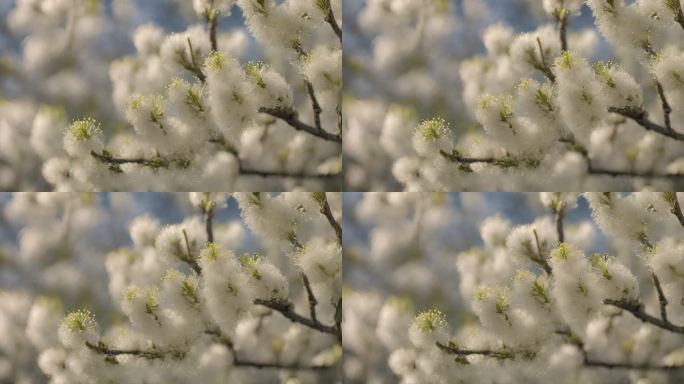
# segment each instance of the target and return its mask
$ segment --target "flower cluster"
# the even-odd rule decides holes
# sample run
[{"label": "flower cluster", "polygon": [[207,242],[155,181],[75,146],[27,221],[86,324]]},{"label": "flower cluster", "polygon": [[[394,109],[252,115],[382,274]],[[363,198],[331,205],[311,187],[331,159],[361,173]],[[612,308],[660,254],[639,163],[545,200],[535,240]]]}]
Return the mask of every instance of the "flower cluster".
[{"label": "flower cluster", "polygon": [[[214,229],[214,219],[230,196],[222,193],[191,193],[190,202],[200,215],[189,217],[177,224],[163,226],[160,221],[148,215],[138,216],[129,223],[129,234],[134,244],[111,252],[106,259],[110,296],[119,308],[108,315],[122,320],[97,319],[90,311],[83,309],[69,312],[59,324],[58,338],[43,346],[37,363],[53,383],[80,382],[161,383],[172,382],[195,382],[199,378],[206,383],[284,381],[315,382],[336,376],[336,366],[341,358],[341,234],[338,223],[341,216],[338,195],[322,193],[286,193],[275,196],[258,193],[235,194],[245,223],[255,238],[264,245],[257,253],[239,252],[243,230],[230,226]],[[102,330],[98,325],[112,323]]]},{"label": "flower cluster", "polygon": [[[328,1],[307,4],[293,1],[287,3],[238,1],[247,26],[259,44],[272,50],[273,61],[284,59],[291,64],[285,68],[259,62],[239,63],[235,51],[243,42],[240,34],[220,34],[216,27],[221,17],[229,14],[233,1],[194,1],[194,8],[207,24],[191,26],[186,31],[166,36],[160,28],[150,24],[139,27],[132,35],[138,55],[117,61],[110,67],[115,103],[125,111],[125,116],[132,129],[110,138],[105,146],[97,149],[79,140],[81,152],[68,151],[69,157],[50,159],[45,166],[58,162],[76,168],[68,180],[50,179],[59,188],[131,189],[140,187],[179,190],[240,190],[281,189],[303,184],[314,191],[332,183],[340,170],[337,95],[341,82],[341,43],[328,24],[337,25],[334,16],[328,16],[335,6]],[[311,124],[305,123],[299,116],[299,109],[308,118]],[[71,141],[73,124],[64,140]],[[302,12],[311,16],[300,19]]]},{"label": "flower cluster", "polygon": [[[682,380],[683,307],[681,239],[684,221],[677,193],[643,193],[626,195],[611,193],[586,193],[580,198],[589,203],[595,225],[588,222],[566,225],[566,216],[573,214],[578,198],[575,194],[543,193],[540,200],[547,213],[529,224],[517,226],[499,216],[484,219],[480,228],[483,245],[458,254],[455,258],[459,279],[458,299],[448,302],[464,303],[455,311],[442,301],[441,310],[431,309],[415,315],[411,307],[388,299],[381,313],[392,311],[391,324],[386,326],[379,319],[376,338],[389,339],[385,332],[394,332],[397,341],[388,360],[390,369],[406,383],[423,382],[445,383],[459,381],[484,383],[507,382],[642,382],[663,383]],[[598,230],[608,239],[608,252],[593,252]]]},{"label": "flower cluster", "polygon": [[[11,189],[24,187],[69,191],[94,190],[289,190],[299,185],[309,190],[336,190],[341,168],[341,109],[339,93],[342,85],[341,1],[179,1],[174,7],[190,10],[190,25],[183,31],[168,34],[162,26],[151,23],[136,25],[124,21],[138,10],[131,0],[112,1],[113,20],[107,8],[96,1],[21,0],[9,15],[10,26],[17,36],[25,36],[24,65],[10,72],[13,83],[0,85],[9,90],[11,105],[3,105],[0,129],[3,150],[0,185]],[[124,49],[110,48],[106,54],[93,49],[98,39],[124,43],[124,33],[129,33],[136,51],[134,56],[122,56]],[[221,25],[234,7],[240,7],[244,27],[224,32]],[[35,94],[13,96],[13,88],[31,89],[26,79],[50,76],[54,81],[36,84]],[[41,113],[41,117],[32,118],[38,108],[30,100],[60,105],[52,108],[64,113]],[[80,76],[80,72],[97,72],[97,76]]]},{"label": "flower cluster", "polygon": [[[411,108],[389,108],[370,101],[351,107],[352,114],[347,123],[348,137],[355,139],[369,125],[377,128],[375,150],[353,140],[345,144],[345,151],[364,165],[380,151],[385,159],[384,172],[391,168],[394,181],[383,185],[395,189],[397,183],[406,190],[485,190],[502,188],[524,190],[633,190],[648,187],[669,191],[683,180],[681,142],[684,138],[678,123],[684,121],[682,107],[684,60],[681,41],[684,34],[684,20],[680,0],[594,0],[586,1],[549,1],[530,1],[539,12],[541,24],[537,29],[517,34],[513,27],[500,23],[492,24],[481,33],[486,52],[455,64],[443,59],[440,65],[451,70],[458,66],[462,99],[465,113],[460,113],[461,103],[452,103],[433,112],[417,103],[412,104],[420,113],[410,112]],[[440,115],[453,122],[439,137],[426,136],[425,128],[441,120]],[[372,185],[363,171],[349,172],[349,185]],[[595,27],[574,27],[589,11],[594,16]],[[429,74],[432,63],[420,61],[412,73]],[[451,28],[467,27],[467,21],[453,18],[448,21]],[[454,92],[453,86],[444,80],[443,86]],[[419,23],[411,28],[421,35]],[[390,26],[386,26],[386,34],[393,34]],[[391,6],[384,9],[401,14]],[[467,124],[474,119],[478,127]],[[421,84],[431,84],[422,78]],[[437,119],[425,115],[431,112]]]}]

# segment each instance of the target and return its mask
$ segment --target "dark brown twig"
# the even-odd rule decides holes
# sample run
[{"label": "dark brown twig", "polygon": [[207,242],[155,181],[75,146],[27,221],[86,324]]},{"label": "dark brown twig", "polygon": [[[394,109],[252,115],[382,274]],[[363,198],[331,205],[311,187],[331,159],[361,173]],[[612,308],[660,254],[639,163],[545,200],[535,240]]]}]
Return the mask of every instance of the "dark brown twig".
[{"label": "dark brown twig", "polygon": [[541,41],[539,37],[536,39],[540,53],[540,62],[535,62],[533,65],[536,69],[540,71],[553,83],[555,83],[556,79],[550,67],[547,65]]},{"label": "dark brown twig", "polygon": [[184,228],[182,231],[183,234],[186,247],[186,251],[187,253],[185,258],[182,258],[182,261],[184,261],[189,264],[192,269],[198,274],[201,274],[201,268],[193,256],[191,250],[186,230]]},{"label": "dark brown twig", "polygon": [[326,13],[325,20],[331,27],[339,40],[340,44],[342,44],[342,31],[337,22],[330,3],[330,0],[323,0],[326,10],[325,8]]},{"label": "dark brown twig", "polygon": [[319,131],[323,131],[321,123],[321,119],[320,116],[322,112],[322,109],[315,94],[314,88],[310,81],[305,80],[305,84],[308,93],[311,100],[314,116],[315,126]]},{"label": "dark brown twig", "polygon": [[604,304],[614,306],[629,312],[644,323],[648,323],[671,332],[680,334],[684,334],[684,326],[678,326],[667,320],[660,319],[645,312],[644,305],[638,302],[630,302],[623,300],[604,299]]},{"label": "dark brown twig", "polygon": [[532,259],[537,262],[544,270],[548,275],[552,275],[552,269],[548,263],[548,262],[542,253],[542,252],[538,236],[536,229],[532,231],[535,239],[537,250],[538,255],[536,260]]},{"label": "dark brown twig", "polygon": [[301,277],[307,294],[307,298],[309,303],[309,308],[311,320],[318,322],[316,314],[316,307],[318,302],[312,289],[308,277],[305,273],[301,272]]},{"label": "dark brown twig", "polygon": [[328,179],[334,179],[339,177],[341,175],[332,173],[331,174],[321,173],[319,174],[303,172],[298,172],[290,173],[282,171],[274,171],[258,170],[245,167],[241,166],[239,171],[240,175],[247,176],[270,177],[281,177],[301,179],[309,178]]},{"label": "dark brown twig", "polygon": [[668,301],[665,295],[663,290],[659,279],[655,272],[651,273],[658,297],[659,303],[660,308],[661,318],[665,323],[669,323],[667,316],[667,309]]},{"label": "dark brown twig", "polygon": [[561,44],[561,51],[567,51],[568,49],[567,33],[567,29],[569,22],[569,12],[565,9],[558,10],[556,15],[557,21],[559,27],[559,31]]},{"label": "dark brown twig", "polygon": [[297,112],[291,109],[275,108],[268,108],[262,107],[257,110],[262,113],[265,113],[282,120],[295,129],[320,138],[324,140],[342,143],[342,136],[339,134],[332,134],[322,129],[318,129],[299,120]]},{"label": "dark brown twig", "polygon": [[320,212],[325,216],[331,227],[332,227],[336,234],[337,239],[339,244],[342,245],[342,230],[340,225],[334,217],[325,193],[320,193],[321,197],[321,210]]},{"label": "dark brown twig", "polygon": [[632,177],[652,179],[654,178],[675,179],[683,178],[684,174],[678,173],[666,173],[646,172],[642,172],[623,170],[613,170],[605,168],[596,167],[589,163],[588,166],[588,174],[596,176],[626,177]]},{"label": "dark brown twig", "polygon": [[315,330],[335,336],[338,342],[341,343],[342,337],[341,329],[335,326],[330,326],[303,316],[295,312],[291,302],[282,300],[270,300],[256,299],[253,304],[261,305],[276,311],[293,322],[298,323]]},{"label": "dark brown twig", "polygon": [[205,226],[205,230],[207,235],[207,243],[214,243],[213,223],[214,211],[215,205],[213,201],[209,201],[204,203],[201,209],[204,217]]},{"label": "dark brown twig", "polygon": [[88,348],[98,353],[111,357],[122,355],[128,355],[146,358],[149,359],[162,359],[168,354],[173,352],[153,350],[149,351],[136,349],[122,350],[109,348],[101,344],[95,345],[87,341],[86,340],[85,344]]},{"label": "dark brown twig", "polygon": [[676,192],[672,192],[670,193],[666,193],[670,196],[671,202],[671,210],[672,214],[676,216],[681,226],[684,227],[684,215],[678,200],[677,194]]},{"label": "dark brown twig", "polygon": [[559,243],[564,243],[564,227],[563,223],[565,214],[565,203],[561,201],[562,202],[558,202],[559,207],[554,207],[554,211],[556,224],[557,237]]}]

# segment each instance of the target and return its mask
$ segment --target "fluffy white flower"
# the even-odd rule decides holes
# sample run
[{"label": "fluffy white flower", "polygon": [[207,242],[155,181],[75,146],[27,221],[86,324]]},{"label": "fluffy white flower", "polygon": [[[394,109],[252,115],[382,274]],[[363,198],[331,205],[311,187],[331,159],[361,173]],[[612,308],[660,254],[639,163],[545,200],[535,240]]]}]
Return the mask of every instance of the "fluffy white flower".
[{"label": "fluffy white flower", "polygon": [[99,124],[92,118],[74,121],[65,132],[63,141],[66,152],[70,155],[75,157],[82,156],[90,156],[91,152],[100,153],[103,149],[103,144],[101,140],[102,131]]},{"label": "fluffy white flower", "polygon": [[99,336],[99,328],[92,313],[87,310],[77,310],[68,314],[61,323],[58,330],[59,339],[66,348],[81,349],[86,348],[86,342],[96,346]]},{"label": "fluffy white flower", "polygon": [[447,322],[444,314],[435,309],[422,312],[414,319],[409,328],[409,338],[412,344],[419,348],[434,348],[436,342],[447,343],[450,336]]}]

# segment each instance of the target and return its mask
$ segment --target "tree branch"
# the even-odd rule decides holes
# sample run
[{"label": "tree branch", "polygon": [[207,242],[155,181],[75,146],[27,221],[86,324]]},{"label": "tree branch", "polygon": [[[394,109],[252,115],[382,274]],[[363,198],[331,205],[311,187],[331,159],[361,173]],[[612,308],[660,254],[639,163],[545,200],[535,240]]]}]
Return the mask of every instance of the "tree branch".
[{"label": "tree branch", "polygon": [[186,59],[184,55],[180,55],[181,61],[182,66],[187,70],[194,74],[202,83],[206,83],[206,77],[201,68],[198,64],[196,59],[190,38],[187,38],[191,59],[189,63],[187,59]]},{"label": "tree branch", "polygon": [[667,316],[667,309],[668,301],[664,293],[659,279],[655,272],[652,272],[651,274],[657,293],[659,301],[660,311],[662,320],[667,323],[669,322]]},{"label": "tree branch", "polygon": [[211,47],[212,51],[218,51],[217,42],[217,26],[219,11],[215,10],[207,10],[205,14],[205,18],[209,26],[210,38]]},{"label": "tree branch", "polygon": [[551,69],[546,62],[544,55],[543,47],[541,41],[539,37],[536,39],[540,53],[540,62],[536,62],[536,58],[533,65],[536,69],[540,71],[553,83],[555,83],[556,79]]},{"label": "tree branch", "polygon": [[[644,370],[674,370],[684,368],[684,365],[655,365],[647,363],[634,363],[608,362],[589,358],[587,351],[583,348],[583,342],[573,342],[579,348],[583,358],[583,363],[585,367],[594,368],[621,369]],[[499,360],[503,360],[514,359],[517,355],[528,356],[533,356],[533,352],[508,350],[504,349],[500,350],[486,350],[488,349],[479,350],[461,349],[450,343],[447,345],[437,342],[436,345],[444,352],[461,357],[476,355],[495,358]]]},{"label": "tree branch", "polygon": [[320,116],[322,112],[322,109],[315,94],[314,88],[310,81],[305,80],[305,85],[308,93],[311,100],[313,112],[314,114],[315,126],[319,131],[323,131],[321,123],[321,119]]},{"label": "tree branch", "polygon": [[237,367],[245,367],[261,369],[265,369],[269,368],[289,370],[325,370],[329,369],[333,367],[332,365],[308,365],[296,363],[288,364],[283,363],[265,362],[260,362],[245,360],[238,358],[234,352],[233,355],[233,365]]},{"label": "tree branch", "polygon": [[677,0],[674,11],[675,11],[675,16],[674,20],[684,29],[684,12],[683,12],[680,0]]},{"label": "tree branch", "polygon": [[320,138],[324,140],[342,143],[342,139],[341,134],[332,134],[322,129],[318,129],[307,124],[298,119],[298,115],[297,112],[291,109],[275,108],[268,108],[262,107],[258,109],[259,112],[268,114],[274,117],[281,119],[289,125],[297,130],[305,132],[309,134]]},{"label": "tree branch", "polygon": [[134,349],[126,350],[112,349],[107,347],[101,343],[97,345],[92,344],[86,340],[85,344],[88,348],[98,353],[111,357],[122,355],[129,355],[151,359],[162,359],[168,354],[172,353],[174,352],[152,350],[150,351]]},{"label": "tree branch", "polygon": [[336,20],[329,0],[322,0],[322,3],[325,14],[325,20],[331,27],[339,40],[340,44],[342,44],[342,31],[338,24]]},{"label": "tree branch", "polygon": [[276,369],[295,370],[323,370],[332,368],[334,365],[311,365],[296,363],[292,363],[288,364],[275,362],[258,362],[246,359],[239,358],[232,341],[224,335],[217,329],[209,329],[205,331],[206,334],[214,336],[231,351],[233,358],[233,365],[237,367],[244,367],[262,369],[272,368]]},{"label": "tree branch", "polygon": [[666,201],[667,201],[671,208],[671,212],[677,219],[682,227],[684,227],[684,215],[678,200],[677,192],[665,192],[661,194]]},{"label": "tree branch", "polygon": [[450,343],[447,345],[440,342],[436,342],[437,347],[446,353],[458,356],[464,356],[479,355],[483,356],[492,357],[502,360],[511,359],[515,358],[516,354],[521,352],[511,350],[499,350],[477,349],[479,350],[471,349],[465,349],[457,348],[454,344]]},{"label": "tree branch", "polygon": [[[215,206],[213,201],[209,201],[207,204],[203,204],[202,208],[202,212],[204,217],[205,226],[205,230],[207,235],[207,243],[213,243],[214,241],[213,225],[214,209]],[[208,204],[210,206],[205,206]]]},{"label": "tree branch", "polygon": [[523,165],[530,168],[534,168],[535,164],[539,164],[533,159],[517,159],[512,157],[496,158],[492,157],[474,158],[463,156],[459,152],[454,150],[452,153],[448,153],[440,149],[440,155],[452,162],[469,165],[470,164],[489,164],[504,168],[509,168],[516,167]]},{"label": "tree branch", "polygon": [[565,214],[565,203],[561,201],[557,204],[561,205],[558,207],[554,207],[553,209],[555,216],[556,226],[556,230],[559,244],[564,242],[564,227],[563,223]]},{"label": "tree branch", "polygon": [[[102,154],[91,151],[91,155],[98,160],[109,165],[111,170],[118,173],[122,172],[118,166],[125,164],[137,164],[155,169],[162,168],[167,168],[173,163],[183,163],[183,160],[171,160],[159,157],[154,159],[138,158],[121,158],[115,157],[104,150]],[[245,176],[276,177],[285,177],[301,179],[308,178],[333,179],[339,177],[339,174],[328,174],[322,173],[318,174],[303,172],[290,173],[283,171],[269,171],[253,169],[244,167],[240,163],[239,174]],[[236,152],[229,151],[232,153],[239,159]],[[209,142],[221,143],[215,140]]]},{"label": "tree branch", "polygon": [[316,314],[316,307],[318,302],[311,287],[311,285],[307,275],[303,272],[301,272],[301,277],[306,291],[309,304],[310,316],[314,322],[318,322]]},{"label": "tree branch", "polygon": [[538,236],[536,229],[535,230],[534,228],[533,233],[535,240],[538,254],[538,258],[539,259],[535,260],[544,270],[549,276],[552,275],[552,269],[548,263],[548,262],[542,253],[540,244]]},{"label": "tree branch", "polygon": [[684,134],[680,133],[669,127],[660,125],[653,122],[648,119],[648,112],[642,109],[609,107],[607,111],[615,113],[632,120],[647,130],[651,131],[678,141],[684,141]]},{"label": "tree branch", "polygon": [[253,304],[264,306],[280,313],[293,322],[301,324],[307,327],[318,331],[324,333],[330,334],[336,337],[338,342],[341,343],[342,339],[341,329],[335,326],[329,326],[305,317],[296,313],[291,302],[282,300],[272,299],[271,300],[255,299]]},{"label": "tree branch", "polygon": [[181,259],[183,261],[190,265],[190,266],[197,274],[201,274],[201,268],[195,259],[192,255],[186,230],[184,228],[182,231],[183,234],[186,247],[186,258]]},{"label": "tree branch", "polygon": [[328,174],[324,173],[316,174],[312,173],[300,172],[290,173],[282,171],[268,171],[252,169],[240,166],[239,174],[245,176],[273,177],[281,177],[302,179],[309,178],[332,179],[338,178],[341,174]]},{"label": "tree branch", "polygon": [[92,151],[90,151],[91,156],[103,163],[116,167],[113,171],[122,172],[117,166],[125,164],[137,164],[156,169],[161,168],[169,168],[171,161],[160,157],[154,159],[138,158],[116,158],[106,151],[99,153]]},{"label": "tree branch", "polygon": [[674,179],[683,178],[684,174],[678,173],[667,173],[645,172],[628,171],[618,170],[612,170],[600,167],[596,167],[589,163],[588,166],[588,174],[596,176],[604,176],[619,177],[623,176],[627,177],[650,178],[659,178]]},{"label": "tree branch", "polygon": [[629,302],[625,300],[604,299],[604,304],[613,306],[624,310],[631,313],[631,314],[645,323],[648,323],[671,332],[680,334],[684,334],[684,326],[678,326],[667,320],[660,319],[645,312],[643,303],[635,302]]},{"label": "tree branch", "polygon": [[630,363],[608,362],[599,360],[595,360],[590,358],[585,354],[584,361],[584,366],[597,368],[618,369],[643,370],[675,370],[684,368],[684,365],[655,365],[647,363]]},{"label": "tree branch", "polygon": [[556,18],[558,25],[561,44],[561,51],[567,51],[568,49],[567,33],[567,29],[569,21],[569,12],[565,9],[561,8],[556,10]]},{"label": "tree branch", "polygon": [[324,215],[336,234],[337,239],[339,244],[342,245],[342,230],[340,225],[335,219],[333,215],[325,192],[318,193],[314,193],[316,199],[319,203],[321,207],[320,213]]}]

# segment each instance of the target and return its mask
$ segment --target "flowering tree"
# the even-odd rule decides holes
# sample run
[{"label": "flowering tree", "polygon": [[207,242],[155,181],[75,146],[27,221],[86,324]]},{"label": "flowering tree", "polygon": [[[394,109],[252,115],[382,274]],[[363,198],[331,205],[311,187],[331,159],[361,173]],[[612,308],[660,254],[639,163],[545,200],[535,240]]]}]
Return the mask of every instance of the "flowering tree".
[{"label": "flowering tree", "polygon": [[[677,0],[636,1],[610,0],[583,1],[577,0],[549,0],[535,3],[544,11],[545,22],[534,31],[516,35],[512,28],[500,23],[492,25],[482,33],[486,54],[477,56],[460,64],[463,103],[482,129],[463,130],[462,120],[470,120],[469,115],[457,118],[455,127],[451,127],[444,112],[420,122],[412,115],[397,113],[382,131],[381,137],[402,137],[401,151],[394,151],[392,170],[394,177],[408,190],[468,190],[514,188],[522,189],[605,190],[618,188],[635,189],[650,186],[670,189],[682,182],[680,134],[676,124],[681,121],[682,73],[681,37],[683,33],[682,4]],[[606,41],[600,42],[593,29],[577,30],[572,28],[574,19],[584,10],[592,12],[597,28]],[[612,48],[611,61],[598,61],[593,57],[606,56],[604,47],[607,43]]]},{"label": "flowering tree", "polygon": [[119,11],[122,0],[113,1],[114,16],[106,17],[103,6],[96,1],[33,1],[19,0],[11,3],[12,9],[8,11],[6,5],[2,11],[2,51],[0,55],[0,137],[0,190],[46,190],[51,188],[42,176],[43,161],[62,153],[61,137],[68,124],[68,116],[83,110],[111,121],[116,115],[111,104],[107,70],[108,63],[114,56],[122,54],[125,48],[113,30],[127,31],[126,15]]},{"label": "flowering tree", "polygon": [[[122,129],[118,119],[95,119],[102,114],[91,112],[70,122],[65,115],[48,114],[40,128],[30,127],[3,140],[8,147],[16,141],[25,152],[36,153],[37,158],[25,173],[10,175],[16,178],[34,176],[37,163],[45,180],[57,190],[277,190],[303,186],[310,190],[337,189],[336,182],[341,169],[341,110],[338,92],[341,85],[341,34],[339,16],[341,5],[340,1],[237,1],[245,20],[244,25],[263,49],[265,62],[238,62],[247,36],[238,32],[220,33],[220,19],[230,14],[235,0],[199,0],[192,2],[195,19],[204,23],[188,27],[184,32],[167,35],[158,25],[146,24],[135,29],[132,39],[138,54],[112,62],[109,70],[112,86],[109,106],[123,114],[129,126]],[[92,9],[98,9],[98,2],[80,1],[18,1],[13,20],[44,19],[50,28],[29,35],[29,42],[36,40],[43,44],[33,50],[36,56],[49,45],[48,32],[56,28],[78,44],[80,34],[72,25],[91,25],[93,20],[85,21]],[[21,162],[13,158],[6,161],[10,170],[23,167]],[[79,59],[88,51],[76,49],[67,52]],[[47,72],[52,68],[52,61],[41,54]],[[117,9],[126,9],[127,0],[116,0]],[[57,50],[53,57],[67,60],[65,51]],[[85,63],[100,68],[107,63]],[[36,142],[27,140],[36,135]]]},{"label": "flowering tree", "polygon": [[589,204],[597,227],[610,242],[610,252],[591,254],[593,228],[584,226],[566,229],[565,218],[576,206],[578,196],[543,192],[540,199],[548,213],[529,224],[517,226],[497,214],[483,221],[479,229],[484,245],[459,253],[455,259],[459,285],[456,311],[444,305],[415,314],[409,302],[386,301],[377,324],[377,339],[392,341],[388,367],[406,383],[432,382],[437,383],[466,382],[488,383],[527,382],[637,382],[665,383],[681,381],[684,370],[682,324],[683,314],[682,262],[680,238],[684,227],[684,219],[677,193],[639,193],[625,196],[612,193],[587,193],[582,196]]},{"label": "flowering tree", "polygon": [[[395,159],[412,152],[409,134],[421,118],[436,113],[445,113],[447,117],[455,119],[462,115],[463,107],[460,93],[453,91],[461,87],[457,72],[453,66],[472,53],[472,47],[477,45],[476,34],[484,22],[486,11],[482,1],[465,0],[460,14],[455,11],[455,3],[446,1],[370,1],[351,1],[345,4],[346,24],[344,65],[345,75],[345,120],[344,124],[345,182],[349,189],[374,191],[399,189],[399,184],[389,171]],[[452,43],[459,40],[458,46]]]},{"label": "flowering tree", "polygon": [[[13,320],[17,327],[16,340],[26,340],[37,351],[32,360],[53,383],[155,383],[178,382],[248,382],[279,381],[315,382],[334,379],[341,354],[341,240],[339,196],[325,193],[287,193],[274,196],[258,193],[235,194],[246,225],[261,245],[259,253],[237,253],[241,248],[241,225],[215,228],[214,217],[226,203],[227,194],[192,193],[190,200],[198,213],[177,224],[162,227],[159,220],[147,214],[135,218],[128,224],[132,244],[110,252],[101,268],[106,270],[109,291],[111,300],[102,308],[66,301],[64,311],[58,299],[36,300],[32,308],[30,297],[25,300],[32,313],[28,319],[19,315],[14,292],[0,300],[13,310],[4,318]],[[23,356],[10,345],[4,352],[11,359]],[[17,381],[25,371],[18,369],[7,378]],[[30,372],[31,357],[28,353],[25,369]]]},{"label": "flowering tree", "polygon": [[88,303],[93,310],[99,312],[110,306],[105,282],[106,272],[102,261],[107,250],[124,238],[122,217],[126,217],[127,197],[123,196],[111,201],[111,209],[108,213],[99,202],[97,196],[90,194],[16,193],[6,202],[7,195],[2,195],[2,212],[0,220],[0,328],[4,336],[0,342],[0,382],[33,383],[45,382],[45,376],[37,366],[39,351],[56,341],[56,331],[63,306],[72,307]]}]

